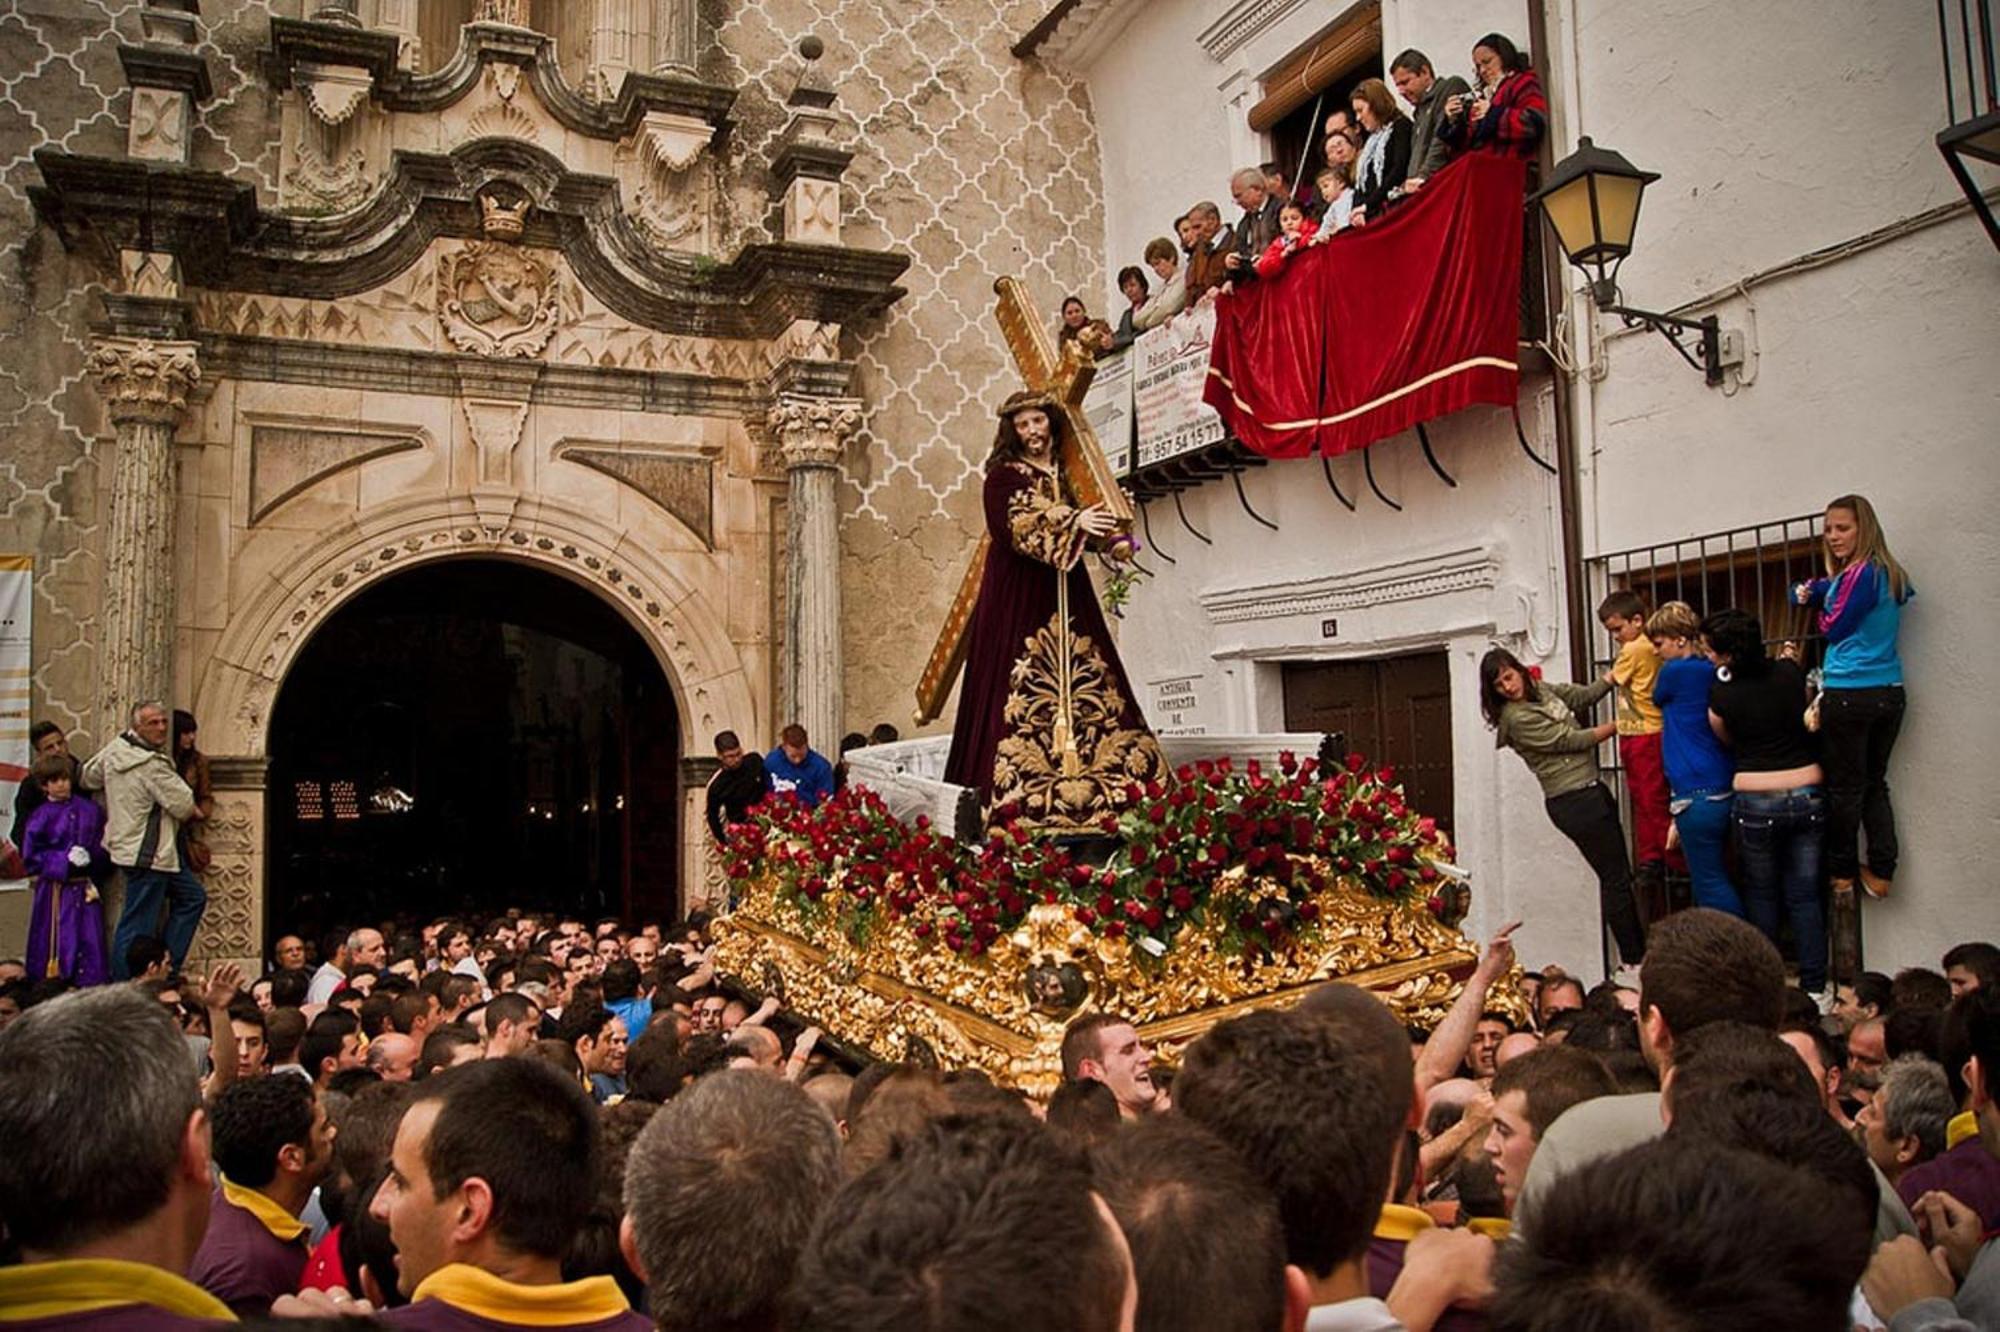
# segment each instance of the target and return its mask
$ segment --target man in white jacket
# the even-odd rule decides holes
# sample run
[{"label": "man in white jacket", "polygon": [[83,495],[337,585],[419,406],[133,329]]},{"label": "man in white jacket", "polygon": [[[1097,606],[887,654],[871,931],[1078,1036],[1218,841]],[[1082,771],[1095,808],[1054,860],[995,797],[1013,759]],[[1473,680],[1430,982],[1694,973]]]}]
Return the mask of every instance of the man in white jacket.
[{"label": "man in white jacket", "polygon": [[128,979],[125,956],[134,939],[159,933],[163,898],[168,912],[163,936],[176,971],[182,967],[205,908],[206,888],[180,860],[178,841],[179,826],[197,810],[193,791],[179,776],[167,751],[170,714],[164,703],[149,700],[133,707],[130,728],[100,749],[83,766],[83,787],[103,791],[107,812],[105,842],[110,861],[124,871],[126,885],[124,905],[114,932],[111,961],[114,977]]}]

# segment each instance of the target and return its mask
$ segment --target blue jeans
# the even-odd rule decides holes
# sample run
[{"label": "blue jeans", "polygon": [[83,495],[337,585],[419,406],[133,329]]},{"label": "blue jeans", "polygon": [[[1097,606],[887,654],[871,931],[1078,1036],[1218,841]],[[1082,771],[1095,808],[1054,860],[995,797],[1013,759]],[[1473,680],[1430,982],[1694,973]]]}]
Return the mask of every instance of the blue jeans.
[{"label": "blue jeans", "polygon": [[1745,909],[1726,868],[1725,851],[1730,834],[1734,793],[1727,789],[1675,792],[1669,805],[1692,882],[1692,895],[1696,906],[1716,909],[1743,919]]},{"label": "blue jeans", "polygon": [[1748,919],[1776,944],[1781,911],[1790,924],[1797,949],[1801,987],[1812,993],[1823,991],[1827,982],[1828,934],[1820,893],[1824,830],[1828,814],[1822,788],[1814,786],[1771,792],[1736,792],[1733,813]]},{"label": "blue jeans", "polygon": [[[182,967],[205,909],[207,892],[197,877],[184,867],[173,871],[126,869],[125,901],[113,937],[111,963],[114,978],[129,979],[125,953],[137,938],[161,932],[176,970]],[[163,897],[166,901],[167,917],[163,933],[159,924]]]}]

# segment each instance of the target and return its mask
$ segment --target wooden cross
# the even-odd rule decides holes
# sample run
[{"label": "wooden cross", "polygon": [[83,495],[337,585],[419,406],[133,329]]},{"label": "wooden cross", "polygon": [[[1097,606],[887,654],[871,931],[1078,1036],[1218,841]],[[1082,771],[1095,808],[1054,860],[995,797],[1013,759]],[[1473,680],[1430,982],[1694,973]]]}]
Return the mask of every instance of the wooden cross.
[{"label": "wooden cross", "polygon": [[[1098,441],[1082,403],[1096,371],[1092,354],[1078,338],[1064,342],[1059,356],[1036,317],[1018,278],[1002,277],[993,284],[998,298],[994,314],[1026,387],[1047,394],[1060,404],[1066,424],[1058,464],[1076,505],[1103,504],[1117,524],[1112,540],[1129,535],[1135,513]],[[983,532],[917,688],[917,725],[925,725],[940,714],[966,658],[968,622],[979,597],[991,535]]]}]

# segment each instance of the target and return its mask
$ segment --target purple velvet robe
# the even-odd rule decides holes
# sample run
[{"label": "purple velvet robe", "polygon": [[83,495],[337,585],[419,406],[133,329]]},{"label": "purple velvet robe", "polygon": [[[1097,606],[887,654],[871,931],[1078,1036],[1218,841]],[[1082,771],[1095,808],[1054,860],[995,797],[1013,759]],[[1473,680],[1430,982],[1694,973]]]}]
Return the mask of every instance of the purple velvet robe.
[{"label": "purple velvet robe", "polygon": [[[1165,766],[1117,654],[1081,556],[1087,543],[1058,475],[1018,461],[995,466],[984,480],[984,508],[990,542],[980,593],[969,623],[966,662],[945,780],[979,790],[995,823],[1011,814],[1032,827],[1054,832],[1100,831],[1099,820],[1122,804],[1128,783],[1164,779]],[[1067,586],[1067,644],[1062,641],[1059,605]],[[1070,704],[1065,728],[1059,703],[1066,674]]]},{"label": "purple velvet robe", "polygon": [[[95,802],[78,794],[59,802],[46,802],[33,812],[24,831],[22,854],[35,883],[26,959],[32,977],[66,977],[80,986],[100,985],[109,979],[101,903],[96,898],[90,873],[109,869],[103,842],[104,812]],[[68,858],[72,846],[83,846],[91,855],[91,864],[83,868],[72,865]]]}]

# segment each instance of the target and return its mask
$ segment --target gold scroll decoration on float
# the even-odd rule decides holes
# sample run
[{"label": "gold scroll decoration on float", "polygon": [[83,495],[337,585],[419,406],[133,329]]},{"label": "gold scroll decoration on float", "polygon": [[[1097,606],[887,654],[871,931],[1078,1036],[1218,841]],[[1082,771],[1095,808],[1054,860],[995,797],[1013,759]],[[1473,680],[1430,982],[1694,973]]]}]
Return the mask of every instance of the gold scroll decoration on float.
[{"label": "gold scroll decoration on float", "polygon": [[[1103,939],[1077,920],[1068,904],[1040,904],[980,957],[956,953],[912,931],[918,917],[876,923],[853,936],[839,928],[839,886],[808,910],[782,896],[769,876],[749,882],[736,911],[715,921],[717,970],[783,996],[786,1005],[849,1046],[882,1059],[981,1069],[999,1083],[1045,1099],[1061,1081],[1060,1044],[1065,1025],[1081,1012],[1104,1011],[1128,1018],[1161,1058],[1177,1060],[1182,1047],[1216,1023],[1252,1009],[1293,1006],[1318,983],[1338,979],[1375,991],[1404,1023],[1429,1028],[1443,1018],[1477,962],[1476,946],[1425,908],[1422,899],[1392,902],[1338,879],[1316,896],[1321,918],[1272,956],[1229,950],[1218,916],[1183,928],[1162,958],[1136,952],[1128,939]],[[1525,1021],[1526,1009],[1512,985],[1497,987],[1488,1004]],[[1226,870],[1217,893],[1241,890],[1245,869]]]}]

